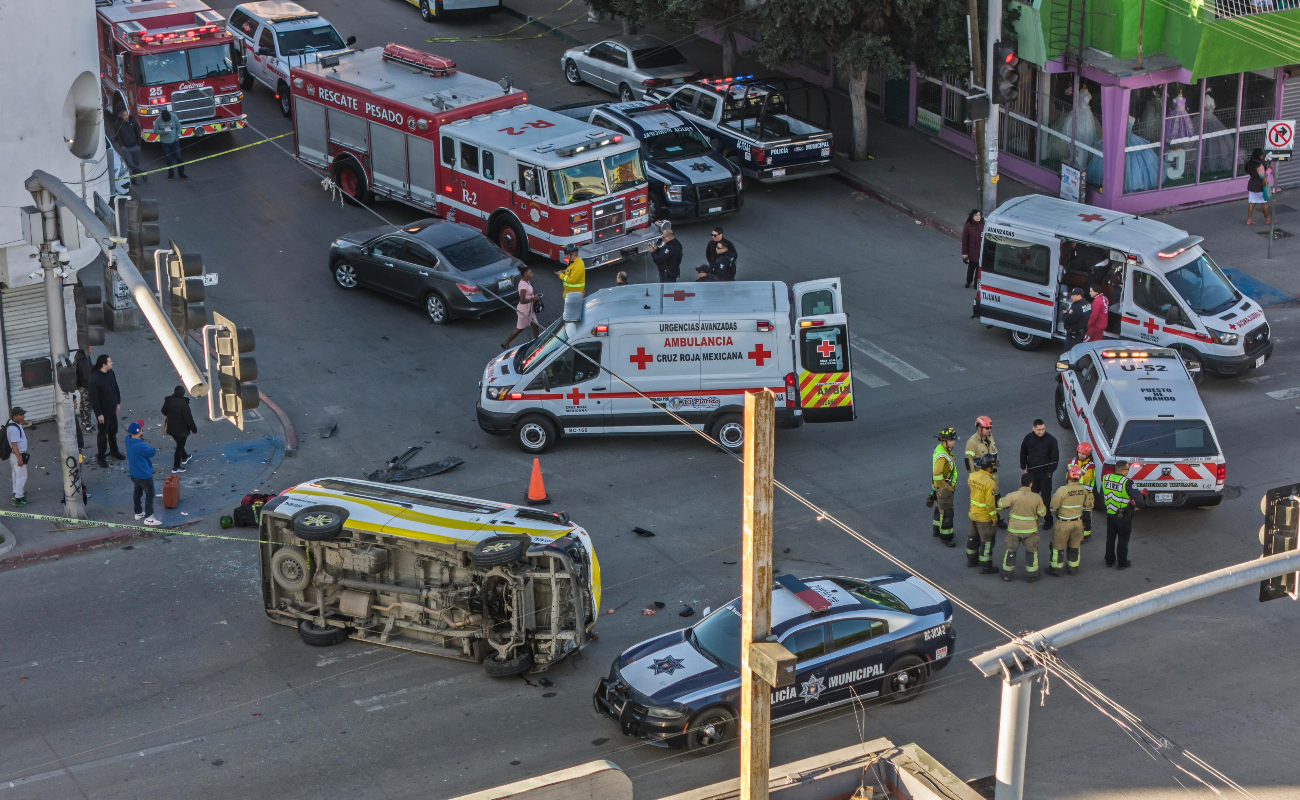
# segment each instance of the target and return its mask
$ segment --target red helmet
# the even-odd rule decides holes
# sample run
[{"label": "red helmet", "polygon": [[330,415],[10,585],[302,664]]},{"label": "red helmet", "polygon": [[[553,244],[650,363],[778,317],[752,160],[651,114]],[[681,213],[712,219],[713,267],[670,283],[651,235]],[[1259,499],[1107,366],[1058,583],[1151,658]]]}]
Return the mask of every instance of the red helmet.
[{"label": "red helmet", "polygon": [[979,416],[976,420],[977,427],[981,427],[991,429],[992,427],[992,423],[991,419],[987,416]]},{"label": "red helmet", "polygon": [[1078,456],[1090,456],[1092,449],[1091,443],[1086,442],[1078,444],[1077,451]]},{"label": "red helmet", "polygon": [[1082,475],[1082,468],[1076,464],[1071,464],[1068,469],[1068,477],[1072,479],[1079,479]]}]

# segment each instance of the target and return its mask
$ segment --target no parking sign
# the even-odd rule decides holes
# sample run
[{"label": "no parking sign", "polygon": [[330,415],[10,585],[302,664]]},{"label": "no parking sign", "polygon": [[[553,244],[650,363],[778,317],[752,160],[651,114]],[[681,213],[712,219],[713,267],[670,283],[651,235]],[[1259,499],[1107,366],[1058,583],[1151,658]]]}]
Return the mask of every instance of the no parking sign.
[{"label": "no parking sign", "polygon": [[1266,126],[1265,141],[1266,149],[1274,151],[1289,151],[1293,149],[1295,134],[1295,120],[1270,120]]}]

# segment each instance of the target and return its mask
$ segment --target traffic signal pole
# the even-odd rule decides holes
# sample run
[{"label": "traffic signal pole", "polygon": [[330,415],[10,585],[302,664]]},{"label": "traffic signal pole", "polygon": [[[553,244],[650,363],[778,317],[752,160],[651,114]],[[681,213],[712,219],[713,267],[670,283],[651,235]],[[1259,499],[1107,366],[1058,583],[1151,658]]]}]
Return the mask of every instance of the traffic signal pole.
[{"label": "traffic signal pole", "polygon": [[989,115],[984,127],[984,165],[982,185],[982,211],[985,218],[997,208],[997,197],[999,125],[1000,125],[999,106],[994,103],[996,82],[995,43],[1000,39],[1003,13],[1001,0],[988,0],[988,16],[986,42],[986,57],[985,84],[990,96]]}]

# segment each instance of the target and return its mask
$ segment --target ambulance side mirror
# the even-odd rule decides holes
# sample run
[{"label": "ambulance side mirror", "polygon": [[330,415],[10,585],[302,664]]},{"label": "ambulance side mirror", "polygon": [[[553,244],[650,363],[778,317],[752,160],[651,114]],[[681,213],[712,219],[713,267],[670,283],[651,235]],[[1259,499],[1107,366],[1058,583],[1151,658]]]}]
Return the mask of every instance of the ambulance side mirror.
[{"label": "ambulance side mirror", "polygon": [[1202,368],[1200,362],[1196,361],[1189,361],[1185,363],[1190,375],[1196,375],[1200,373]]}]

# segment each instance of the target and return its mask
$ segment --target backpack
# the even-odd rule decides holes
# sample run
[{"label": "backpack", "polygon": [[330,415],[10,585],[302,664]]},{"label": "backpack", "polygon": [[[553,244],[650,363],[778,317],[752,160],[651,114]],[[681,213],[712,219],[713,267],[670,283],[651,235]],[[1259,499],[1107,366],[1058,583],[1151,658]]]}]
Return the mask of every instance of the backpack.
[{"label": "backpack", "polygon": [[0,454],[0,460],[8,460],[12,454],[12,448],[7,437],[7,433],[10,426],[17,426],[21,428],[19,424],[10,419],[3,426],[2,430],[4,439],[2,451]]},{"label": "backpack", "polygon": [[252,505],[241,505],[234,509],[232,515],[234,525],[238,527],[255,527],[257,524],[256,514]]}]

